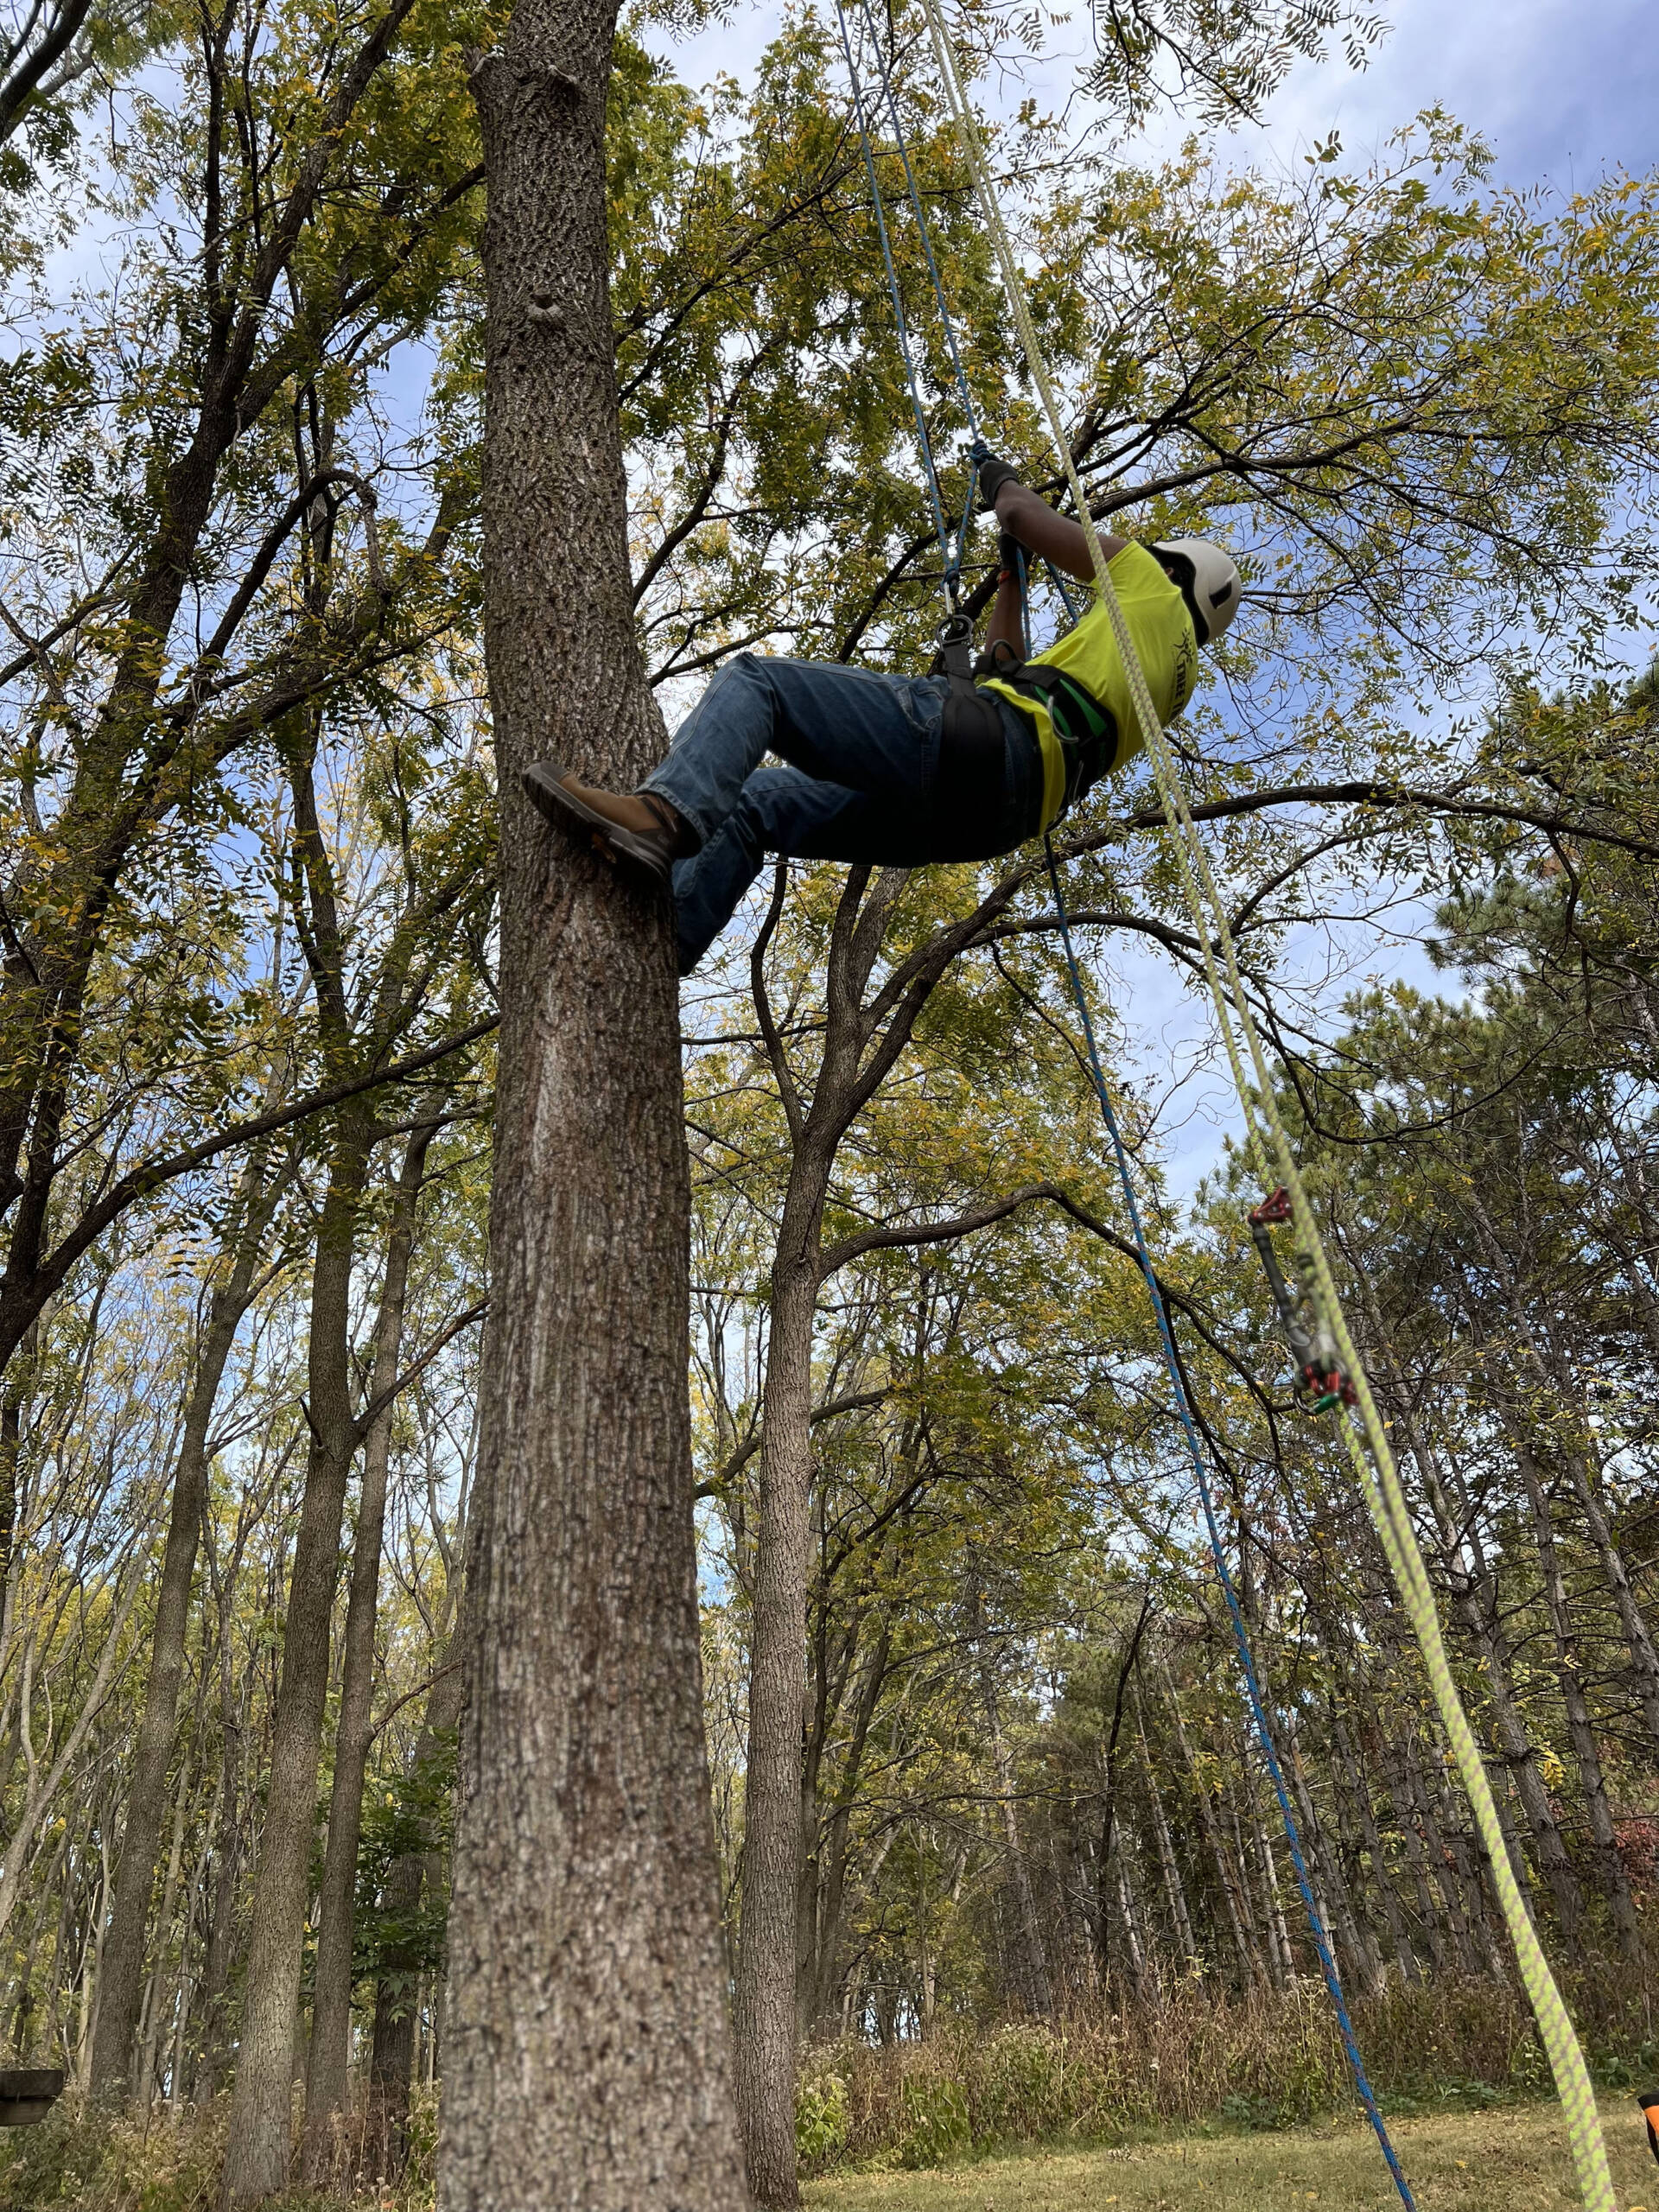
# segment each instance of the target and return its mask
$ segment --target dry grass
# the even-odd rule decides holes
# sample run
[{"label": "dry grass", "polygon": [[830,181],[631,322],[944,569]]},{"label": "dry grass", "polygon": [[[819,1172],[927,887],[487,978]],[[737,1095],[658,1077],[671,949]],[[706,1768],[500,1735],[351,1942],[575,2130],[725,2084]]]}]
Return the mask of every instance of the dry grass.
[{"label": "dry grass", "polygon": [[[845,2175],[810,2183],[804,2194],[812,2212],[1397,2212],[1399,2202],[1370,2129],[1346,2122],[1260,2136],[1193,2136],[1095,2152],[1064,2152],[990,2160],[945,2171]],[[1484,2113],[1400,2120],[1390,2127],[1421,2212],[1563,2212],[1579,2204],[1558,2107],[1541,2104],[1512,2106]],[[1604,2098],[1603,2114],[1619,2203],[1629,2212],[1659,2212],[1659,2170],[1648,2153],[1641,2117],[1629,2097]]]},{"label": "dry grass", "polygon": [[[854,2043],[817,2047],[804,2056],[798,2135],[804,2177],[853,2167],[928,2170],[1020,2148],[1109,2145],[1184,2128],[1271,2131],[1307,2126],[1355,2110],[1352,2086],[1328,2000],[1317,1985],[1238,1998],[1194,1982],[1178,1990],[1155,2012],[1128,2008],[1068,2019],[1057,2028],[1030,2022],[995,2027],[943,2023],[928,2039],[877,2048]],[[1402,2114],[1446,2116],[1548,2098],[1554,2085],[1521,1993],[1488,1981],[1400,1986],[1355,2009],[1360,2043],[1378,2093]],[[1608,2095],[1659,2073],[1649,1986],[1634,1976],[1622,1993],[1573,1989],[1587,2056]]]}]

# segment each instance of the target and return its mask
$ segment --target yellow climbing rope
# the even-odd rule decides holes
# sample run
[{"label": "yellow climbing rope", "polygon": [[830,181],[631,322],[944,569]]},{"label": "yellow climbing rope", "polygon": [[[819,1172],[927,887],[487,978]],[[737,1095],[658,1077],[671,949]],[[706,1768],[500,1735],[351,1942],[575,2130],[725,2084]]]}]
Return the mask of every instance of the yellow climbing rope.
[{"label": "yellow climbing rope", "polygon": [[[1532,1922],[1504,1838],[1484,1761],[1452,1675],[1437,1606],[1385,1428],[1349,1327],[1278,1103],[1263,1047],[1243,987],[1230,928],[1185,793],[1179,770],[1150,696],[1065,431],[1047,364],[1027,302],[1023,280],[940,0],[922,0],[941,79],[971,171],[1007,301],[1091,556],[1097,591],[1111,622],[1155,779],[1257,1171],[1266,1187],[1280,1182],[1289,1193],[1298,1243],[1310,1262],[1315,1309],[1334,1338],[1357,1395],[1356,1417],[1341,1419],[1345,1446],[1423,1657],[1430,1688],[1491,1867],[1501,1907],[1567,2120],[1571,2151],[1586,2212],[1618,2212],[1593,2091],[1579,2041]],[[1255,1081],[1247,1077],[1240,1032]]]}]

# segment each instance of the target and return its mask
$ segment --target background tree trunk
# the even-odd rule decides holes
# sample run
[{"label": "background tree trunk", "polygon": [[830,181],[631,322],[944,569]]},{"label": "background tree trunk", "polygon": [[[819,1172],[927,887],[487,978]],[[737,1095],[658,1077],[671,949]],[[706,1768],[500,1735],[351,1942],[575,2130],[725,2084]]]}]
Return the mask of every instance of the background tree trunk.
[{"label": "background tree trunk", "polygon": [[[424,1955],[420,1945],[412,1943],[404,1957],[383,1955],[376,1986],[370,2073],[371,2095],[378,2109],[388,2171],[400,2173],[407,2157],[407,2127],[414,2064],[419,1979]],[[443,1757],[446,1738],[457,1725],[461,1709],[461,1674],[453,1649],[445,1650],[443,1666],[429,1693],[422,1730],[409,1768],[418,1796],[423,1777],[434,1776]],[[420,1912],[423,1892],[442,1877],[442,1858],[429,1831],[418,1847],[392,1860],[380,1902],[391,1916],[413,1923]]]},{"label": "background tree trunk", "polygon": [[811,1342],[818,1283],[817,1250],[826,1173],[807,1181],[798,1153],[774,1268],[763,1412],[764,1431],[753,1581],[741,1922],[736,1997],[737,2088],[749,2188],[763,2206],[792,2206],[798,2202],[795,2135],[798,1902],[802,1857],[802,1747],[805,1685],[805,1609],[810,1549]]},{"label": "background tree trunk", "polygon": [[401,1360],[409,1269],[426,1158],[438,1123],[416,1128],[407,1147],[392,1211],[368,1396],[375,1411],[367,1429],[346,1614],[334,1779],[318,1914],[312,2030],[308,2056],[301,2168],[308,2185],[321,2186],[333,2164],[334,2120],[347,2104],[355,1880],[365,1776],[370,1748],[378,1587],[395,1403],[392,1395]]},{"label": "background tree trunk", "polygon": [[111,1917],[104,1944],[99,2013],[92,2054],[92,2090],[96,2096],[130,2094],[138,2086],[130,2081],[144,1985],[144,1956],[184,1662],[190,1597],[209,1477],[208,1433],[216,1400],[237,1331],[250,1303],[260,1238],[271,1211],[254,1167],[245,1180],[240,1221],[218,1264],[229,1267],[228,1278],[211,1291],[177,1460],[153,1628],[150,1669],[116,1872]]},{"label": "background tree trunk", "polygon": [[467,1694],[446,2002],[448,2051],[438,2193],[445,2208],[544,2208],[550,2194],[594,2212],[741,2206],[702,1710],[688,1389],[690,1209],[675,963],[668,906],[540,823],[518,790],[523,766],[548,753],[607,784],[634,782],[662,747],[662,725],[640,670],[632,616],[608,286],[604,126],[615,10],[569,0],[519,0],[503,45],[474,67],[487,168],[485,628],[502,799],[502,1011],[479,1476],[463,1612]]},{"label": "background tree trunk", "polygon": [[341,1524],[348,1473],[358,1440],[349,1378],[350,1283],[371,1128],[359,1108],[349,1111],[335,1145],[314,1267],[308,1359],[310,1446],[289,1586],[270,1757],[269,1796],[257,1870],[223,2194],[226,2207],[257,2202],[286,2187],[289,2164],[294,2050]]}]

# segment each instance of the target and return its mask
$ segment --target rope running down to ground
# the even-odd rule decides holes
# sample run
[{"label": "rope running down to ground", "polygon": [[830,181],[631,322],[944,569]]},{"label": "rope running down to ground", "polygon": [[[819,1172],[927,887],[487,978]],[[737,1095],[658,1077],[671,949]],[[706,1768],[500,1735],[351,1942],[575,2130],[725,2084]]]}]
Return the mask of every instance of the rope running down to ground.
[{"label": "rope running down to ground", "polygon": [[1134,1189],[1130,1166],[1101,1065],[1052,843],[1046,835],[1045,851],[1073,995],[1082,1020],[1089,1069],[1116,1165],[1140,1265],[1152,1300],[1165,1365],[1194,1472],[1215,1569],[1224,1593],[1255,1731],[1278,1804],[1299,1891],[1355,2083],[1406,2212],[1415,2212],[1415,2205],[1364,2068],[1335,1960],[1303,1853],[1300,1838],[1265,1707],[1243,1612],[1228,1562],[1192,1408],[1173,1341],[1171,1320],[1159,1285]]},{"label": "rope running down to ground", "polygon": [[[1230,1570],[1192,1408],[1144,1231],[1128,1159],[1104,1078],[1071,935],[1070,922],[1051,842],[1044,839],[1072,989],[1083,1026],[1094,1089],[1116,1164],[1140,1263],[1152,1297],[1165,1364],[1201,1498],[1213,1563],[1224,1595],[1255,1733],[1275,1796],[1304,1910],[1356,2086],[1406,2211],[1416,2209],[1364,2068],[1332,1946],[1314,1892],[1259,1683],[1245,1623]],[[918,229],[976,460],[982,451],[972,402],[903,134],[892,80],[866,1],[861,0],[887,108],[904,166],[912,210]],[[861,90],[843,6],[838,2],[843,49],[851,78],[867,170],[890,283],[893,282],[893,266]],[[944,498],[935,476],[931,442],[924,434],[919,446],[947,579],[954,568],[944,527]],[[893,302],[899,340],[913,397],[919,386],[910,355],[908,326],[895,285]],[[1022,550],[1015,554],[1024,633],[1030,639],[1030,615],[1026,561]],[[1058,572],[1045,564],[1071,621],[1079,611]],[[958,569],[975,494],[976,467],[969,471],[969,503],[956,549]]]},{"label": "rope running down to ground", "polygon": [[[1421,1652],[1428,1681],[1489,1861],[1525,1989],[1552,2067],[1586,2212],[1618,2212],[1592,2084],[1580,2046],[1529,1912],[1500,1824],[1484,1764],[1453,1681],[1435,1600],[1384,1425],[1351,1335],[1280,1108],[1262,1043],[1246,995],[1228,919],[1111,580],[1025,295],[1024,283],[940,0],[922,0],[943,84],[969,165],[1009,306],[1091,556],[1099,596],[1111,622],[1160,796],[1255,1165],[1265,1188],[1279,1181],[1289,1193],[1298,1245],[1309,1261],[1315,1309],[1332,1333],[1357,1395],[1357,1419],[1342,1420],[1344,1444]],[[1247,1077],[1240,1033],[1255,1082]]]}]

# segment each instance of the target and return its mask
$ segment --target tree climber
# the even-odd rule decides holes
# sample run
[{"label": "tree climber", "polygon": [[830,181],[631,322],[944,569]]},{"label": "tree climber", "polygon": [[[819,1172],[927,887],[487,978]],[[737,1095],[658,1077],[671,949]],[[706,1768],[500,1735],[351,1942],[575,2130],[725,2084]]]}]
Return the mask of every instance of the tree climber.
[{"label": "tree climber", "polygon": [[[637,791],[621,795],[582,784],[550,760],[526,770],[524,788],[544,817],[592,839],[598,849],[673,890],[681,974],[690,974],[753,881],[766,854],[899,868],[1000,857],[1051,826],[1103,775],[1121,767],[1141,749],[1141,737],[1109,614],[1097,601],[1058,643],[1027,660],[1019,561],[1027,551],[1086,582],[1094,576],[1086,532],[1021,483],[1007,462],[987,455],[979,466],[980,493],[999,519],[1001,574],[975,690],[948,677],[905,677],[848,666],[739,653],[719,671],[680,729],[665,760]],[[1184,709],[1196,681],[1196,645],[1213,644],[1237,610],[1239,571],[1220,547],[1197,538],[1143,545],[1103,532],[1102,545],[1155,709],[1166,723]],[[770,753],[789,765],[763,766]]]}]

